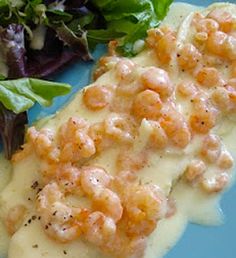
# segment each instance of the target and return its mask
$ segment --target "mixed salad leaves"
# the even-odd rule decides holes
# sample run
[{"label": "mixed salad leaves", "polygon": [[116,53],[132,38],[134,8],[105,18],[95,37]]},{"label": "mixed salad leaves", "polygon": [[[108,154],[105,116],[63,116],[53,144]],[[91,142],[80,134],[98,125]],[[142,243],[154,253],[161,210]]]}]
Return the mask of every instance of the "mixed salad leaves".
[{"label": "mixed salad leaves", "polygon": [[172,0],[66,0],[0,0],[0,105],[0,131],[6,155],[9,159],[12,154],[21,144],[22,140],[12,146],[14,141],[5,138],[13,138],[19,131],[23,136],[24,126],[27,122],[27,115],[26,110],[32,106],[35,101],[43,105],[49,105],[54,97],[65,94],[69,91],[69,85],[35,79],[31,78],[45,78],[70,62],[79,59],[86,61],[92,60],[92,51],[97,44],[106,43],[115,39],[117,43],[117,52],[126,56],[133,56],[138,52],[134,46],[137,41],[145,38],[147,30],[151,27],[156,27],[166,15]]}]

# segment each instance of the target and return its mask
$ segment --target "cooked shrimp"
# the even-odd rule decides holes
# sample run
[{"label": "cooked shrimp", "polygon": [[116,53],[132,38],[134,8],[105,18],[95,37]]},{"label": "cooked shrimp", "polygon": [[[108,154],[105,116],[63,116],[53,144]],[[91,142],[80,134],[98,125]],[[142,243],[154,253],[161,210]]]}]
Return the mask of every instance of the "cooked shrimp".
[{"label": "cooked shrimp", "polygon": [[65,243],[76,239],[80,236],[81,232],[81,226],[82,220],[84,220],[88,214],[87,210],[78,208],[70,207],[65,203],[64,198],[64,194],[60,190],[59,186],[55,182],[51,182],[44,187],[38,196],[37,203],[37,209],[41,217],[41,222],[46,234],[51,238],[57,241]]},{"label": "cooked shrimp", "polygon": [[197,93],[197,89],[193,82],[183,82],[185,81],[182,82],[177,85],[177,89],[179,94],[184,97],[192,97]]},{"label": "cooked shrimp", "polygon": [[229,152],[225,150],[223,151],[222,151],[217,161],[217,165],[222,169],[228,169],[232,168],[232,167],[234,163],[233,158]]},{"label": "cooked shrimp", "polygon": [[153,67],[151,67],[141,75],[141,81],[143,84],[145,88],[152,90],[156,92],[164,99],[172,95],[174,89],[171,81],[170,80],[168,73],[164,70],[159,68]]},{"label": "cooked shrimp", "polygon": [[205,134],[207,133],[215,126],[218,112],[217,111],[209,102],[207,99],[200,94],[200,95],[198,95],[192,99],[194,105],[194,109],[195,109],[193,113],[190,117],[190,121],[189,122],[192,129],[194,131],[201,134]]},{"label": "cooked shrimp", "polygon": [[158,149],[163,149],[167,146],[168,142],[168,138],[164,130],[161,126],[159,122],[155,121],[149,121],[149,122],[152,127],[152,131],[150,135],[149,144],[150,146],[155,148]]},{"label": "cooked shrimp", "polygon": [[176,34],[169,30],[168,32],[164,33],[164,34],[161,38],[155,45],[155,52],[159,60],[162,64],[168,64],[170,61],[172,57],[172,53],[173,54],[176,47]]},{"label": "cooked shrimp", "polygon": [[86,107],[91,110],[94,111],[100,110],[106,107],[110,102],[112,98],[112,94],[111,90],[107,87],[102,85],[97,85],[89,87],[84,91],[83,96],[83,101]]},{"label": "cooked shrimp", "polygon": [[188,43],[189,44],[185,44],[178,52],[177,56],[179,65],[180,65],[181,69],[188,70],[195,68],[200,60],[201,60],[202,56],[199,50],[193,45]]},{"label": "cooked shrimp", "polygon": [[207,135],[203,140],[203,143],[201,148],[200,153],[202,156],[204,158],[208,161],[212,163],[215,163],[219,157],[221,152],[221,142],[220,138],[216,135],[210,134],[211,135]]},{"label": "cooked shrimp", "polygon": [[107,135],[105,131],[105,129],[104,122],[101,122],[94,124],[89,127],[88,134],[94,142],[96,149],[97,152],[100,152],[105,149],[111,146],[112,145],[112,141]]},{"label": "cooked shrimp", "polygon": [[28,140],[29,138],[29,143],[33,145],[33,149],[38,157],[44,160],[48,160],[52,162],[57,162],[59,159],[60,155],[60,151],[55,142],[55,135],[53,131],[49,129],[44,128],[39,131],[38,131],[33,127],[28,130],[27,137]]},{"label": "cooked shrimp", "polygon": [[96,166],[88,166],[86,167],[82,167],[81,174],[81,186],[84,192],[90,196],[93,196],[96,192],[108,187],[111,182],[112,178],[112,176],[107,173],[103,168]]},{"label": "cooked shrimp", "polygon": [[216,193],[220,192],[225,189],[229,182],[230,178],[229,174],[225,173],[221,173],[221,174],[216,175],[213,177],[209,178],[205,178],[201,181],[200,185],[202,189],[206,192],[210,194],[212,193]]},{"label": "cooked shrimp", "polygon": [[119,197],[115,192],[110,190],[111,189],[104,188],[99,189],[101,190],[96,190],[92,200],[92,206],[94,210],[103,212],[105,215],[111,218],[116,222],[120,220],[122,216],[123,212],[123,208],[121,204],[121,201]]},{"label": "cooked shrimp", "polygon": [[193,184],[199,181],[206,170],[206,166],[204,162],[201,160],[192,160],[188,166],[184,174],[184,179],[189,183]]},{"label": "cooked shrimp", "polygon": [[201,84],[202,86],[209,87],[213,87],[221,85],[222,80],[221,76],[219,72],[216,68],[212,67],[204,67],[197,73],[196,78],[197,82]]},{"label": "cooked shrimp", "polygon": [[23,222],[27,210],[25,206],[20,204],[11,208],[8,213],[5,221],[6,227],[8,231],[9,234],[12,235],[17,231]]},{"label": "cooked shrimp", "polygon": [[206,16],[217,21],[220,27],[220,30],[225,32],[227,33],[231,31],[233,29],[234,25],[234,20],[231,14],[228,12],[224,10],[216,8],[216,9],[213,10]]},{"label": "cooked shrimp", "polygon": [[124,201],[125,215],[127,219],[127,232],[129,236],[147,236],[153,232],[156,227],[158,220],[162,218],[166,215],[167,209],[167,199],[158,187],[154,185],[134,185],[126,189],[125,201]]},{"label": "cooked shrimp", "polygon": [[94,143],[94,142],[88,134],[88,126],[86,122],[82,119],[76,119],[70,118],[67,123],[61,126],[58,136],[61,151],[60,156],[61,161],[66,162],[76,162],[80,160],[81,159],[91,157],[94,153],[95,155],[96,149]]},{"label": "cooked shrimp", "polygon": [[119,80],[123,80],[127,81],[127,78],[129,81],[129,78],[135,67],[135,64],[130,60],[126,58],[123,58],[117,63],[115,67],[115,71],[116,75]]},{"label": "cooked shrimp", "polygon": [[138,94],[134,100],[132,108],[133,114],[138,118],[146,118],[152,120],[157,120],[160,115],[160,111],[162,107],[162,102],[159,94],[151,90],[146,90]]},{"label": "cooked shrimp", "polygon": [[94,153],[95,155],[96,149],[93,140],[86,134],[82,132],[78,132],[74,143],[68,143],[64,146],[63,147],[61,151],[61,155],[60,157],[61,161],[66,162],[76,162],[80,160],[81,159],[91,157]]},{"label": "cooked shrimp", "polygon": [[210,34],[206,43],[206,47],[208,51],[212,54],[218,55],[224,57],[225,57],[225,54],[224,45],[227,39],[227,34],[223,32],[219,31],[217,31]]},{"label": "cooked shrimp", "polygon": [[182,114],[178,112],[175,108],[170,105],[165,105],[161,112],[161,116],[159,120],[161,126],[164,130],[166,133],[168,137],[172,142],[172,143],[178,147],[183,148],[187,146],[191,139],[191,134],[185,119]]},{"label": "cooked shrimp", "polygon": [[73,165],[70,163],[64,163],[60,164],[55,172],[55,178],[57,181],[60,187],[67,193],[75,193],[79,191],[80,190],[79,185],[80,187],[80,176],[81,172],[79,168],[74,165]]},{"label": "cooked shrimp", "polygon": [[134,139],[134,129],[133,122],[130,117],[120,114],[116,113],[112,113],[106,118],[104,122],[104,126],[106,134],[110,136],[111,139],[117,140],[124,143],[132,143]]},{"label": "cooked shrimp", "polygon": [[203,18],[205,19],[200,19],[196,25],[196,30],[199,32],[206,32],[207,34],[218,31],[219,27],[219,23],[216,20],[208,18]]},{"label": "cooked shrimp", "polygon": [[58,137],[59,143],[62,147],[63,146],[69,142],[73,142],[77,132],[78,131],[83,131],[88,129],[88,125],[87,121],[80,117],[70,117],[66,123],[62,124],[60,128],[59,129],[57,137]]},{"label": "cooked shrimp", "polygon": [[164,32],[159,28],[152,28],[147,31],[147,36],[148,34],[146,41],[149,47],[155,47],[155,46],[160,39],[164,36]]},{"label": "cooked shrimp", "polygon": [[113,68],[115,65],[120,59],[119,57],[115,56],[104,56],[100,58],[98,62],[98,65],[93,73],[93,78],[94,82],[96,80],[102,75]]},{"label": "cooked shrimp", "polygon": [[83,225],[83,232],[86,239],[91,243],[99,247],[101,247],[105,246],[115,238],[116,230],[116,225],[112,218],[106,216],[101,212],[97,211],[90,214],[85,221]]},{"label": "cooked shrimp", "polygon": [[229,93],[226,88],[221,87],[217,87],[212,93],[211,97],[214,103],[220,110],[225,111],[229,111],[231,108],[232,107],[229,95]]}]

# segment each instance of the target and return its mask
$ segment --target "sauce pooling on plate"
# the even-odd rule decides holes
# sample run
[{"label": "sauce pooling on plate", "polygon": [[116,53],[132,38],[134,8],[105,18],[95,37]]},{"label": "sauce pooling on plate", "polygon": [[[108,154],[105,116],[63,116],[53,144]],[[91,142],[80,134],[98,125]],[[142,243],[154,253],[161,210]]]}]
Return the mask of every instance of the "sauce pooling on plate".
[{"label": "sauce pooling on plate", "polygon": [[[227,188],[231,180],[236,150],[232,143],[235,136],[234,114],[236,109],[236,34],[235,5],[227,4],[214,5],[206,9],[193,12],[197,7],[181,4],[174,4],[171,9],[169,15],[159,28],[148,31],[145,50],[132,60],[116,56],[112,48],[114,41],[110,45],[110,56],[102,57],[95,73],[96,81],[79,93],[71,103],[40,128],[32,127],[28,129],[23,150],[14,155],[12,161],[14,170],[12,180],[1,194],[2,217],[11,236],[8,252],[8,258],[23,257],[74,257],[78,256],[90,258],[95,257],[161,257],[180,235],[188,221],[198,222],[204,224],[216,224],[220,222],[220,214],[216,212],[218,205],[219,194]],[[174,17],[180,26],[172,25]]]}]

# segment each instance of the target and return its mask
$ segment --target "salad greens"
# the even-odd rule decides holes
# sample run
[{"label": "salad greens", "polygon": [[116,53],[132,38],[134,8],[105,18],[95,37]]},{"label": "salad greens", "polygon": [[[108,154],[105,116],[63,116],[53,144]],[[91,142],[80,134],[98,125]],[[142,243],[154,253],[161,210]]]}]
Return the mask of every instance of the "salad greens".
[{"label": "salad greens", "polygon": [[117,40],[116,52],[126,56],[132,56],[136,54],[135,43],[145,38],[147,30],[151,27],[156,27],[166,15],[172,0],[48,0],[0,0],[0,132],[7,159],[18,149],[23,142],[25,125],[27,121],[27,110],[37,102],[42,105],[47,106],[51,104],[54,97],[68,93],[70,89],[69,85],[40,80],[35,78],[44,78],[53,73],[69,62],[79,59],[86,61],[92,60],[91,50],[98,44],[107,43],[111,40]]},{"label": "salad greens", "polygon": [[[54,72],[61,66],[70,61],[80,58],[87,61],[93,59],[90,52],[98,43],[106,43],[114,39],[118,41],[117,51],[123,55],[130,56],[137,54],[133,47],[137,40],[145,38],[147,29],[151,27],[156,27],[165,16],[172,1],[170,0],[93,0],[0,0],[0,47],[4,50],[2,55],[9,69],[8,78],[31,77],[44,77]],[[32,44],[37,40],[42,41],[39,45]]]},{"label": "salad greens", "polygon": [[18,114],[27,110],[34,105],[35,101],[44,106],[48,106],[52,104],[53,98],[57,96],[64,95],[70,92],[70,85],[64,83],[60,83],[42,80],[38,79],[26,78],[21,79],[0,81],[0,101],[7,109],[12,111],[17,114]]}]

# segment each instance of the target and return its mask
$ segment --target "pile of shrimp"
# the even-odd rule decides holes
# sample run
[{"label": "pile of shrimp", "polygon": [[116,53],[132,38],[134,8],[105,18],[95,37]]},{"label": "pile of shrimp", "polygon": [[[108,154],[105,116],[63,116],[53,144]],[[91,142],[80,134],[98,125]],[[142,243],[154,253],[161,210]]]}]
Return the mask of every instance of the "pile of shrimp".
[{"label": "pile of shrimp", "polygon": [[[103,85],[95,83],[83,92],[82,100],[85,107],[91,112],[99,112],[104,109],[109,109],[109,114],[102,121],[92,124],[80,117],[71,117],[56,132],[48,129],[38,130],[34,127],[28,128],[24,149],[13,157],[13,162],[18,162],[34,152],[40,161],[39,171],[42,183],[42,189],[37,195],[36,204],[43,228],[50,238],[63,243],[82,238],[97,246],[104,252],[114,257],[143,257],[148,237],[155,229],[159,221],[174,214],[173,204],[158,186],[153,184],[139,184],[138,172],[147,164],[150,152],[164,151],[170,147],[185,149],[196,135],[202,135],[202,145],[196,158],[190,162],[183,174],[185,182],[210,194],[222,191],[227,186],[230,177],[229,170],[233,165],[233,158],[223,145],[219,137],[211,133],[220,114],[236,111],[236,31],[235,21],[229,13],[217,9],[210,12],[206,17],[198,13],[193,17],[191,29],[195,32],[191,43],[177,44],[177,33],[168,27],[149,30],[145,47],[156,57],[157,66],[143,67],[128,59],[117,56],[113,48],[115,43],[110,43],[110,55],[101,59],[94,77],[98,77],[109,70],[115,77],[116,85]],[[100,153],[114,146],[121,146],[124,150],[117,157],[115,175],[91,162]],[[132,154],[132,147],[139,134],[139,129],[144,118],[148,123],[150,128],[147,143],[138,154]],[[172,80],[168,69],[175,62],[180,72],[187,73],[191,80],[176,83]],[[188,117],[182,113],[175,102],[176,96],[191,101],[192,110]],[[89,202],[87,206],[75,207],[68,202],[68,196],[86,197]],[[226,80],[217,68],[223,64],[228,64],[230,77]],[[207,177],[207,165],[214,166],[216,172],[212,177]]]}]

